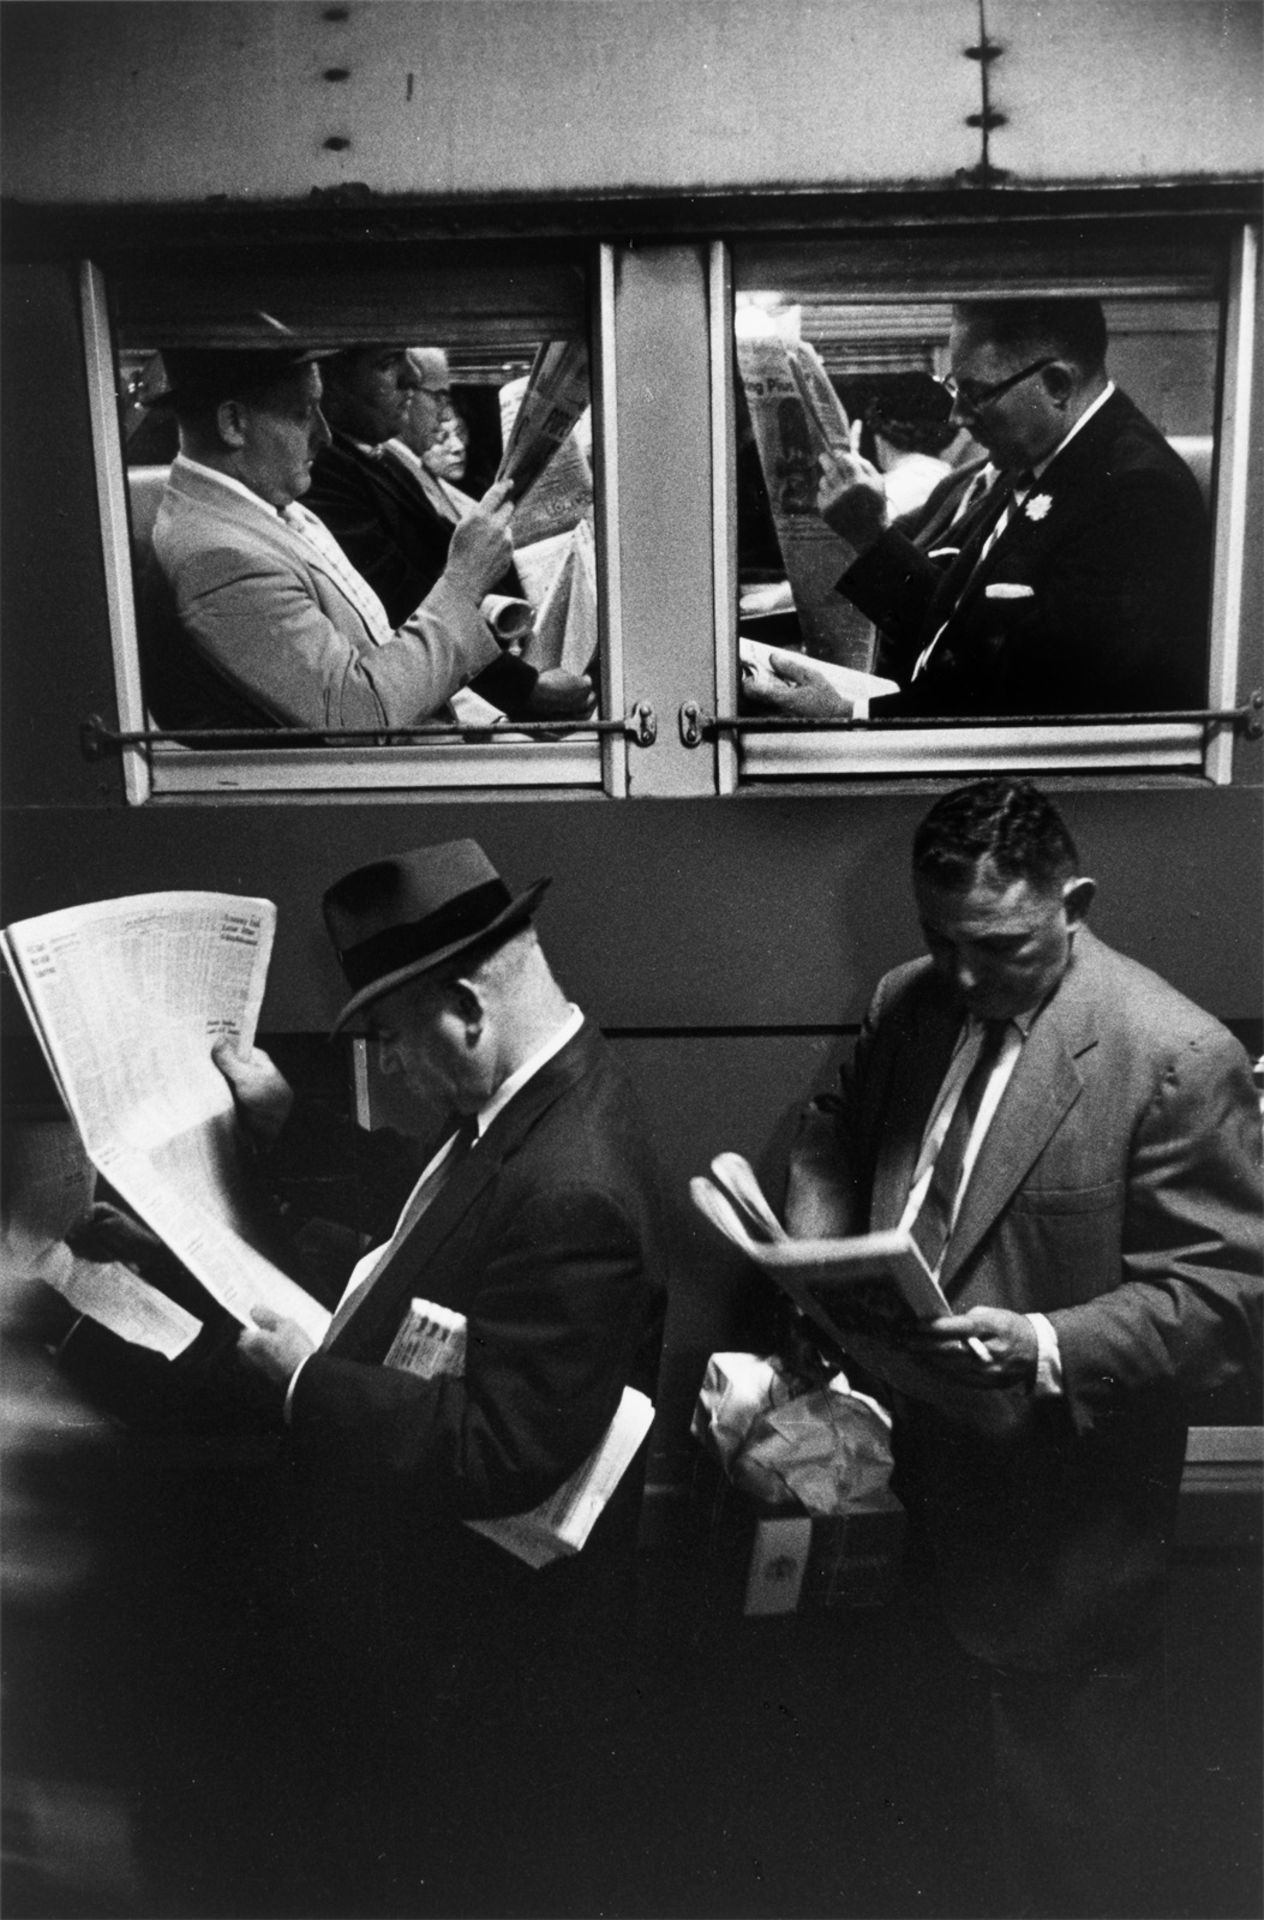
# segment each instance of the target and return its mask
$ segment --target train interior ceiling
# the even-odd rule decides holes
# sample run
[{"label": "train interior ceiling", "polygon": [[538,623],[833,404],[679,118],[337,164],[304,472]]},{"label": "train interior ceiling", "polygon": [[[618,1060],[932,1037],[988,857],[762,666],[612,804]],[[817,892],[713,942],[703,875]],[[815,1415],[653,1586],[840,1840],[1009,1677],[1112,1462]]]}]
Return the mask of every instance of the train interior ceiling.
[{"label": "train interior ceiling", "polygon": [[[760,1511],[726,1487],[690,1432],[709,1355],[767,1349],[778,1335],[765,1284],[690,1208],[687,1183],[725,1149],[745,1154],[776,1201],[802,1100],[833,1084],[879,977],[923,947],[906,877],[912,829],[938,794],[990,771],[1028,772],[1061,806],[1099,883],[1093,929],[1213,1012],[1258,1060],[1264,1052],[1261,864],[1264,413],[1258,376],[1261,8],[1251,0],[778,0],[379,0],[349,4],[8,0],[0,9],[3,117],[3,925],[113,897],[193,888],[275,901],[279,920],[258,1035],[295,1084],[371,1125],[402,1124],[428,1158],[427,1126],[356,1039],[326,1037],[343,992],[316,907],[333,878],[390,850],[473,836],[513,886],[552,876],[539,932],[565,988],[602,1030],[645,1103],[670,1190],[670,1308],[640,1536],[638,1775],[647,1797],[602,1896],[609,1914],[988,1914],[988,1809],[967,1751],[981,1720],[967,1683],[931,1711],[939,1631],[898,1585],[899,1520],[818,1538],[797,1602],[763,1616],[745,1610]],[[70,1310],[40,1276],[64,1228],[47,1229],[93,1182],[8,971],[1,977],[7,1451],[5,1868],[12,1915],[248,1915],[268,1848],[245,1703],[220,1690],[267,1642],[236,1606],[267,1523],[258,1460],[216,1435],[130,1431],[58,1354]],[[596,710],[572,726],[482,715],[436,733],[287,738],[285,722],[202,742],[154,677],[142,583],[175,444],[161,349],[248,342],[263,310],[319,349],[383,343],[445,349],[465,493],[490,485],[540,350],[566,345],[578,370],[565,488],[521,505],[517,538],[553,651],[534,662],[592,673]],[[889,720],[776,723],[743,695],[743,657],[763,640],[859,677],[883,671],[878,628],[819,582],[837,558],[794,490],[815,482],[816,446],[768,423],[767,367],[821,368],[820,402],[896,488],[931,485],[981,453],[946,417],[952,305],[1014,293],[1100,300],[1113,376],[1190,470],[1210,532],[1209,584],[1186,638],[1180,696]],[[1261,1412],[1254,1398],[1229,1394],[1195,1407],[1173,1555],[1166,1704],[1183,1838],[1168,1890],[1172,1915],[1250,1915],[1260,1907]],[[344,1175],[332,1158],[309,1169],[314,1209]],[[916,1796],[904,1767],[907,1738],[925,1750]]]}]

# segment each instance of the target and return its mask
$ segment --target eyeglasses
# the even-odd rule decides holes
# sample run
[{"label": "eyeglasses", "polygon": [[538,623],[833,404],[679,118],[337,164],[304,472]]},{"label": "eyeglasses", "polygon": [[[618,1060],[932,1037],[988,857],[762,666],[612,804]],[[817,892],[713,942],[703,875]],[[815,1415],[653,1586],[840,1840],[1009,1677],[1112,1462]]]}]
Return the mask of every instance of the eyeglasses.
[{"label": "eyeglasses", "polygon": [[959,404],[972,413],[979,413],[1016,386],[1054,363],[1058,356],[1048,356],[999,382],[982,388],[969,383],[960,387],[951,377],[939,382],[955,404]]}]

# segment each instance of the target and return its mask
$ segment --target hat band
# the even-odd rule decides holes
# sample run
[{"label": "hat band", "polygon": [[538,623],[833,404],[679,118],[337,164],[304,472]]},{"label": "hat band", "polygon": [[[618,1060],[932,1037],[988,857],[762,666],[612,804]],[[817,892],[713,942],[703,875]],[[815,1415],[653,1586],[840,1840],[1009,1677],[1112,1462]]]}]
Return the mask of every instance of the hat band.
[{"label": "hat band", "polygon": [[512,894],[498,877],[462,893],[431,914],[418,921],[388,928],[341,952],[340,961],[347,980],[356,993],[376,981],[433,956],[449,946],[484,931],[512,903]]}]

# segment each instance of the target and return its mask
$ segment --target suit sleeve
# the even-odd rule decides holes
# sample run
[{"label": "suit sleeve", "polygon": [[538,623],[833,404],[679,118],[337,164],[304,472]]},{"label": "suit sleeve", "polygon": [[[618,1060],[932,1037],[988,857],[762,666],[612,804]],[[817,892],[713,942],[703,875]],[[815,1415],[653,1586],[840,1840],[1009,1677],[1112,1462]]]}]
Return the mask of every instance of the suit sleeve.
[{"label": "suit sleeve", "polygon": [[[436,517],[429,538],[423,539],[420,520],[412,548],[392,536],[382,518],[378,503],[363,490],[356,473],[327,462],[320,465],[304,504],[324,521],[358,572],[368,581],[383,603],[393,624],[407,621],[442,580],[451,539],[452,526]],[[497,651],[471,681],[473,690],[514,718],[524,718],[538,679],[537,670],[516,656]],[[495,590],[519,598],[525,593],[516,571],[511,565]]]},{"label": "suit sleeve", "polygon": [[[387,730],[426,719],[481,668],[499,657],[499,648],[475,606],[442,581],[387,644],[358,646],[323,610],[299,568],[226,544],[201,548],[188,555],[175,580],[179,618],[192,643],[217,671],[282,724],[315,728]],[[348,606],[348,619],[360,620]]]},{"label": "suit sleeve", "polygon": [[561,1185],[490,1217],[473,1254],[485,1247],[482,1281],[469,1315],[465,1376],[422,1380],[401,1370],[318,1354],[306,1363],[297,1380],[291,1410],[291,1433],[298,1448],[360,1459],[373,1486],[386,1488],[417,1517],[485,1517],[524,1512],[552,1493],[593,1450],[614,1415],[643,1328],[648,1291],[639,1236],[622,1203],[608,1193]]},{"label": "suit sleeve", "polygon": [[[1202,640],[1207,610],[1208,536],[1192,481],[1148,466],[1115,475],[1067,538],[1030,579],[1035,591],[1031,599],[984,602],[978,613],[989,621],[982,640],[995,656],[1001,693],[1015,677],[1038,711],[1109,709],[1135,699],[1140,706],[1200,701],[1203,693]],[[1021,583],[1029,578],[1020,565],[1014,577]]]},{"label": "suit sleeve", "polygon": [[1201,1032],[1168,1062],[1134,1136],[1124,1223],[1120,1286],[1085,1304],[1049,1313],[1059,1341],[1068,1409],[1078,1431],[1088,1431],[1132,1400],[1157,1391],[1185,1396],[1259,1378],[1262,1292],[1260,1119],[1246,1058],[1227,1036]]}]

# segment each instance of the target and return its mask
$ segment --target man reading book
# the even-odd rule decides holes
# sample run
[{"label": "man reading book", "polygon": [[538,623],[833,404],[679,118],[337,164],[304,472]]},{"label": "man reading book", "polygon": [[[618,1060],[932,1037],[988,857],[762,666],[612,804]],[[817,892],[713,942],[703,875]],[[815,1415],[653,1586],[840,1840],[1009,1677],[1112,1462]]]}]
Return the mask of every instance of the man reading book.
[{"label": "man reading book", "polygon": [[1064,1915],[1153,1913],[1162,1891],[1156,1831],[1163,1803],[1159,1704],[1165,1561],[1183,1463],[1190,1398],[1258,1380],[1260,1309],[1260,1126],[1247,1057],[1226,1030],[1154,974],[1099,942],[1084,924],[1094,891],[1059,813],[1026,782],[994,778],[951,793],[934,806],[913,840],[913,889],[929,953],[881,981],[839,1095],[814,1104],[793,1157],[786,1223],[804,1237],[906,1227],[921,1248],[953,1310],[908,1335],[892,1358],[895,1484],[924,1550],[951,1635],[989,1675],[1002,1833],[1012,1846],[1019,1882],[1005,1911]]}]

